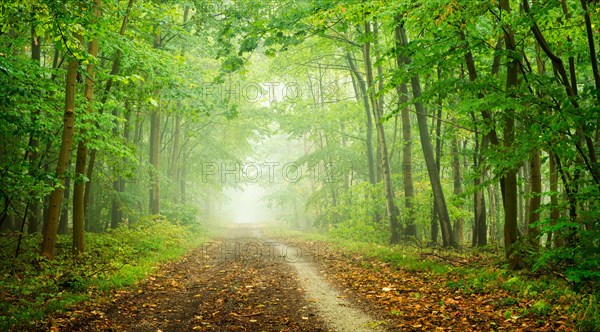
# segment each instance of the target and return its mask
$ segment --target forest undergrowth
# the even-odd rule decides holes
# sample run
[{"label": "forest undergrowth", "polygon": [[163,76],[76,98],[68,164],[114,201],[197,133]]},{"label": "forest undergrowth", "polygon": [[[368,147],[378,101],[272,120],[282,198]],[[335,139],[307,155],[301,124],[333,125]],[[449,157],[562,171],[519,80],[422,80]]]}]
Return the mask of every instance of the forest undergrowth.
[{"label": "forest undergrowth", "polygon": [[24,235],[21,243],[19,256],[14,256],[18,241],[18,237],[1,237],[0,278],[0,330],[19,330],[31,328],[50,315],[62,312],[85,301],[108,296],[112,290],[130,286],[148,276],[160,263],[177,259],[192,248],[196,247],[206,239],[206,232],[197,227],[183,226],[164,219],[146,218],[133,225],[123,224],[117,229],[104,233],[86,233],[87,252],[75,258],[71,253],[71,237],[67,235],[59,236],[56,259],[52,260],[43,259],[38,253],[39,234]]},{"label": "forest undergrowth", "polygon": [[317,232],[301,232],[284,228],[272,228],[268,230],[269,236],[321,243],[324,257],[321,261],[333,282],[355,294],[359,301],[367,302],[377,312],[383,312],[397,327],[407,330],[429,330],[453,323],[457,329],[493,330],[505,328],[512,330],[537,330],[554,331],[558,330],[597,331],[600,327],[600,309],[597,294],[590,289],[582,290],[560,273],[533,273],[527,270],[517,271],[509,269],[503,256],[492,248],[477,248],[459,247],[454,249],[403,244],[392,246],[326,236]]}]

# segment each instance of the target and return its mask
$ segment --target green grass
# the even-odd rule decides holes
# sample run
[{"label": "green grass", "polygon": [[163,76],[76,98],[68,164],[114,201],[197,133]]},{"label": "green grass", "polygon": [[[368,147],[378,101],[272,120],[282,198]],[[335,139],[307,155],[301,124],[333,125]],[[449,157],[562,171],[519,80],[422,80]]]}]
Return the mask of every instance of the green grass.
[{"label": "green grass", "polygon": [[59,236],[56,257],[51,261],[40,258],[38,252],[41,239],[39,235],[27,235],[24,239],[19,257],[14,257],[15,238],[7,237],[0,238],[0,246],[4,249],[0,255],[0,330],[20,330],[33,329],[49,315],[65,311],[76,304],[105,296],[112,290],[132,285],[150,275],[160,263],[176,259],[206,240],[206,235],[204,231],[174,224],[164,220],[153,220],[147,219],[131,227],[123,227],[105,234],[86,234],[86,254],[76,260],[70,256],[71,236]]}]

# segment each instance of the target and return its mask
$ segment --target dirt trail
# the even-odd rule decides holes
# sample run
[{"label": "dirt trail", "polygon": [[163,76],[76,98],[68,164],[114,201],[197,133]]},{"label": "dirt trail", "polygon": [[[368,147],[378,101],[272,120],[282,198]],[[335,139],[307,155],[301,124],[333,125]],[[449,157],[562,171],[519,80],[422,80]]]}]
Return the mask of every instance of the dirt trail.
[{"label": "dirt trail", "polygon": [[288,244],[283,242],[263,238],[259,228],[241,225],[231,229],[227,236],[208,243],[194,251],[179,261],[166,264],[143,283],[134,288],[115,292],[109,302],[88,305],[61,318],[53,319],[48,327],[60,331],[193,331],[377,331],[368,327],[376,325],[371,318],[355,307],[324,279],[311,259],[320,257],[304,245]]},{"label": "dirt trail", "polygon": [[[317,269],[318,265],[314,264],[313,261],[323,260],[324,248],[319,246],[321,244],[305,245],[296,245],[292,243],[282,243],[279,251],[280,255],[285,257],[284,262],[295,268],[300,286],[305,292],[305,298],[312,303],[317,310],[320,317],[324,319],[327,325],[332,331],[345,332],[358,332],[381,331],[384,330],[377,326],[381,323],[375,320],[354,305],[338,290],[333,287],[322,275]],[[258,238],[263,239],[261,232],[258,230],[254,230],[253,235]],[[265,240],[269,243],[277,243],[276,241],[270,240]],[[280,248],[275,247],[276,250]]]}]

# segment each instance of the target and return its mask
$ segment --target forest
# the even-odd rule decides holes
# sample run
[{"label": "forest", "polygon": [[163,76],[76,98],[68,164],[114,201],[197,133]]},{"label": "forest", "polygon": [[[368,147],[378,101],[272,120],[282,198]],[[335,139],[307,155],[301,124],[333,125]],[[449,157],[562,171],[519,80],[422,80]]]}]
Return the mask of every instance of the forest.
[{"label": "forest", "polygon": [[[359,0],[13,0],[0,3],[0,330],[295,331],[499,330],[596,331],[600,329],[600,73],[600,4],[590,0]],[[356,316],[357,326],[338,318]],[[328,290],[311,288],[308,279]],[[332,311],[341,306],[358,312]]]}]

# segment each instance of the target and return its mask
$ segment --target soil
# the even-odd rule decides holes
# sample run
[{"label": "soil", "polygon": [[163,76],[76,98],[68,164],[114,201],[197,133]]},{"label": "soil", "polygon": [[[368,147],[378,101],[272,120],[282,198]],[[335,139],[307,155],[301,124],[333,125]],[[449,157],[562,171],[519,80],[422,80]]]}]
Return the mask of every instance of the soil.
[{"label": "soil", "polygon": [[165,264],[155,273],[137,286],[114,292],[108,301],[101,303],[95,302],[51,320],[45,328],[56,331],[244,331],[382,331],[384,323],[374,319],[354,303],[349,296],[330,284],[324,277],[319,265],[320,251],[309,243],[295,244],[263,238],[259,227],[248,225],[240,225],[231,229],[228,236],[216,239],[191,252],[181,260]]}]

